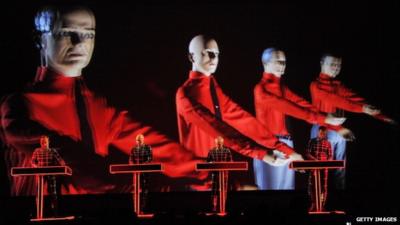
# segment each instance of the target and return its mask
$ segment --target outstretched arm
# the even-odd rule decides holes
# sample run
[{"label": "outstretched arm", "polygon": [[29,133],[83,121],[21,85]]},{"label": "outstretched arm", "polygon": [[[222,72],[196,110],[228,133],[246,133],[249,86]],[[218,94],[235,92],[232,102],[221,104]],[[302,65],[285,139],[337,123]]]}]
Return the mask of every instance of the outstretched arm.
[{"label": "outstretched arm", "polygon": [[337,131],[343,128],[340,125],[345,121],[345,118],[330,117],[325,114],[318,111],[312,104],[308,102],[304,99],[294,93],[287,88],[285,88],[285,97],[275,95],[264,88],[258,84],[254,90],[255,101],[262,109],[262,105],[273,105],[275,110],[279,111],[283,113],[305,121],[312,124],[317,124],[328,127],[330,129]]},{"label": "outstretched arm", "polygon": [[[204,106],[187,96],[186,96],[182,88],[178,90],[176,102],[177,102],[177,110],[179,115],[185,117],[185,120],[189,121],[199,127],[206,132],[210,134],[210,136],[223,136],[227,145],[230,148],[246,156],[259,159],[263,159],[267,152],[266,148],[261,146],[244,135],[236,129],[228,124],[215,118],[214,114]],[[274,147],[280,144],[275,138]],[[225,122],[226,117],[224,111],[223,116]],[[289,151],[293,152],[288,146]],[[240,117],[236,118],[240,120]]]},{"label": "outstretched arm", "polygon": [[110,107],[110,112],[112,112],[112,116],[110,116],[109,127],[110,125],[109,134],[110,143],[126,154],[130,154],[132,147],[135,143],[135,138],[138,134],[142,134],[145,136],[147,145],[151,146],[152,150],[152,157],[154,162],[163,163],[164,165],[164,173],[171,177],[176,177],[189,176],[198,177],[204,175],[205,177],[205,173],[194,172],[195,164],[202,161],[195,157],[193,153],[178,143],[172,140],[165,135],[146,125],[134,119],[125,111],[118,112],[118,111]]},{"label": "outstretched arm", "polygon": [[243,135],[249,138],[255,142],[270,149],[275,149],[284,153],[287,155],[293,154],[294,150],[286,144],[279,141],[270,130],[260,123],[256,118],[241,107],[237,104],[230,98],[222,92],[221,88],[217,88],[218,96],[220,100],[221,110],[223,114],[223,121],[228,124],[234,128]]},{"label": "outstretched arm", "polygon": [[29,111],[25,103],[24,97],[20,95],[15,94],[9,96],[2,101],[0,111],[0,117],[1,125],[3,142],[9,147],[17,149],[25,152],[26,153],[31,154],[39,141],[39,137],[46,134],[47,135],[53,133],[47,129],[40,124],[30,119],[30,117],[28,114]]},{"label": "outstretched arm", "polygon": [[362,113],[364,104],[364,99],[358,97],[352,92],[348,89],[340,86],[340,87],[337,92],[333,92],[330,90],[325,89],[322,85],[318,85],[317,81],[310,84],[310,90],[314,98],[322,99],[325,102],[327,102],[332,105],[338,108],[346,110],[351,112]]}]

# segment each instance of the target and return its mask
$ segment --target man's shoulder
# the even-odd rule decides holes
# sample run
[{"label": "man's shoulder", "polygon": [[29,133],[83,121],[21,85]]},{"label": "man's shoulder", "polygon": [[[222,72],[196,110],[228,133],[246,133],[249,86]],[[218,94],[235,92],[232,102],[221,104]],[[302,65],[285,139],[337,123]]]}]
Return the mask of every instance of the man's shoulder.
[{"label": "man's shoulder", "polygon": [[327,145],[331,146],[330,141],[329,143],[328,139],[322,139],[322,142],[326,145]]},{"label": "man's shoulder", "polygon": [[226,151],[229,151],[230,153],[230,148],[225,146],[222,148]]},{"label": "man's shoulder", "polygon": [[[266,97],[270,97],[275,96],[281,91],[280,85],[274,82],[270,82],[268,79],[267,81],[263,81],[258,83],[254,88],[255,95],[256,94],[261,94]],[[287,89],[286,85],[284,88]]]},{"label": "man's shoulder", "polygon": [[312,82],[311,80],[309,87],[311,90],[311,91],[317,87],[318,81],[317,80],[313,80]]},{"label": "man's shoulder", "polygon": [[143,145],[139,145],[141,146],[137,145],[134,147],[133,146],[133,150],[147,149],[151,149],[151,146],[146,144]]},{"label": "man's shoulder", "polygon": [[328,139],[324,138],[320,138],[316,137],[317,138],[313,138],[309,141],[314,144],[326,145],[330,145],[330,141],[329,143]]},{"label": "man's shoulder", "polygon": [[189,79],[177,89],[176,94],[176,101],[180,101],[182,99],[192,96],[193,92],[193,91],[195,87],[198,83],[199,81],[195,79]]},{"label": "man's shoulder", "polygon": [[263,90],[263,86],[264,86],[262,81],[258,82],[254,87],[254,91],[258,92]]},{"label": "man's shoulder", "polygon": [[324,86],[328,86],[331,84],[321,81],[321,80],[317,78],[318,79],[316,79],[312,81],[311,80],[310,87],[315,87],[313,88]]},{"label": "man's shoulder", "polygon": [[217,148],[213,147],[215,148],[210,149],[209,152],[211,154],[216,152],[217,150]]},{"label": "man's shoulder", "polygon": [[32,153],[34,154],[38,154],[38,153],[43,151],[43,149],[41,148],[35,148],[34,152]]},{"label": "man's shoulder", "polygon": [[190,79],[190,78],[186,80],[177,90],[177,92],[182,91],[186,91],[194,86],[199,83],[200,83],[200,80],[198,79]]},{"label": "man's shoulder", "polygon": [[185,95],[184,91],[185,92],[184,88],[186,87],[183,85],[182,85],[179,87],[178,88],[176,92],[176,97],[181,97]]}]

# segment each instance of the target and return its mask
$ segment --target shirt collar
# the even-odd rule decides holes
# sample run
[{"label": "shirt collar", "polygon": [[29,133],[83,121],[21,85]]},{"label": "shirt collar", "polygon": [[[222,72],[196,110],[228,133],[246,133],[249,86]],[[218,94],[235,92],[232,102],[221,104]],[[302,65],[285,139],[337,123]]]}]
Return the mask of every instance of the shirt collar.
[{"label": "shirt collar", "polygon": [[333,80],[333,78],[326,74],[322,73],[320,73],[319,78],[323,80]]},{"label": "shirt collar", "polygon": [[213,75],[208,76],[200,72],[196,71],[190,71],[189,76],[190,79],[210,79],[214,77]]},{"label": "shirt collar", "polygon": [[263,75],[262,80],[263,82],[274,83],[279,84],[280,82],[280,77],[278,77],[272,74],[273,73],[268,73],[264,72]]},{"label": "shirt collar", "polygon": [[48,67],[38,67],[37,72],[35,79],[34,84],[45,84],[51,89],[57,90],[62,92],[70,90],[75,86],[75,81],[78,80],[83,80],[82,76],[74,77],[70,77],[56,71]]}]

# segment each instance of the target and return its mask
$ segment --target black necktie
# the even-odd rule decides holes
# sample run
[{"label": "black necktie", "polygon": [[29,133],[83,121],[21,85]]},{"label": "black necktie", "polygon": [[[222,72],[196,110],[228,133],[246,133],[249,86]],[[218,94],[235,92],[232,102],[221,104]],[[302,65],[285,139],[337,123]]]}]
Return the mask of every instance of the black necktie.
[{"label": "black necktie", "polygon": [[75,86],[75,98],[78,116],[79,118],[80,129],[82,141],[88,150],[92,150],[94,145],[93,144],[91,126],[90,128],[89,122],[87,118],[87,111],[85,103],[84,97],[82,94],[81,87],[81,83],[82,81],[80,79],[76,79]]},{"label": "black necktie", "polygon": [[213,104],[214,108],[215,116],[218,120],[222,120],[221,112],[219,103],[218,98],[215,87],[214,81],[212,77],[210,79],[210,90]]}]

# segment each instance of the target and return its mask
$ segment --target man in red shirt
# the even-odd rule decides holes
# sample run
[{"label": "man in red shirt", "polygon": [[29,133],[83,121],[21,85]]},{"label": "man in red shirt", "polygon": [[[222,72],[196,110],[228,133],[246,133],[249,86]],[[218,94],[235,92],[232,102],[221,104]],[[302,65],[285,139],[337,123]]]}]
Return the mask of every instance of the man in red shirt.
[{"label": "man in red shirt", "polygon": [[[130,154],[129,159],[129,164],[138,164],[151,163],[153,158],[152,150],[151,146],[145,144],[144,139],[144,135],[140,134],[136,136],[136,146],[133,147]],[[142,209],[146,207],[148,194],[149,192],[149,174],[147,173],[142,173],[138,176],[140,176],[140,186],[141,190],[140,201],[141,207]]]},{"label": "man in red shirt", "polygon": [[[96,22],[92,11],[84,7],[64,5],[44,8],[38,12],[35,18],[35,27],[38,34],[38,46],[41,54],[42,64],[39,68],[35,82],[22,92],[7,96],[1,105],[0,113],[3,142],[7,145],[6,158],[8,169],[15,166],[26,167],[30,166],[32,153],[38,140],[41,135],[51,135],[55,145],[62,147],[60,152],[73,170],[74,175],[65,179],[65,185],[61,187],[63,193],[77,194],[115,192],[129,192],[132,188],[129,180],[120,179],[116,180],[109,174],[108,164],[116,158],[108,157],[111,153],[108,148],[112,146],[128,156],[135,143],[135,138],[139,133],[146,136],[148,145],[152,146],[154,162],[163,163],[165,167],[165,174],[172,177],[193,176],[201,176],[194,172],[195,164],[201,160],[194,160],[194,154],[164,135],[130,117],[126,111],[120,111],[108,104],[105,98],[99,96],[86,86],[81,71],[89,64],[94,48]],[[34,180],[28,176],[12,178],[11,183],[12,195],[31,195],[35,193]]]},{"label": "man in red shirt", "polygon": [[[351,90],[346,87],[339,81],[334,79],[340,72],[341,68],[342,58],[330,54],[326,54],[321,59],[321,71],[318,78],[310,84],[310,89],[312,100],[312,104],[320,111],[333,115],[344,116],[344,111],[348,111],[356,113],[364,113],[386,122],[391,123],[395,123],[394,121],[381,113],[379,109],[366,103],[364,99],[360,97]],[[327,137],[333,148],[333,155],[335,160],[345,160],[346,156],[346,139],[344,138],[335,131],[328,131]],[[345,169],[336,169],[334,175],[335,183],[337,189],[344,189],[345,185]],[[318,131],[318,125],[313,125],[311,132],[311,138],[316,138]]]},{"label": "man in red shirt", "polygon": [[[333,155],[332,150],[331,144],[327,139],[327,131],[326,127],[320,126],[318,130],[318,134],[316,138],[312,138],[309,142],[307,146],[306,155],[307,159],[312,160],[332,160]],[[322,180],[323,184],[320,184],[321,190],[321,195],[322,207],[324,208],[327,201],[328,193],[328,169],[320,170],[310,170],[309,178],[308,193],[310,197],[312,203],[309,209],[309,212],[312,212],[316,210],[316,199],[315,194],[316,196],[315,183],[314,185],[316,173],[320,173]]]},{"label": "man in red shirt", "polygon": [[[35,149],[32,156],[31,161],[33,167],[40,167],[65,165],[65,162],[54,148],[49,147],[49,136],[40,136],[40,148]],[[56,176],[52,175],[44,176],[47,183],[47,191],[51,197],[50,202],[51,211],[55,217],[58,212],[58,203],[57,190],[57,186],[56,182],[57,182]]]},{"label": "man in red shirt", "polygon": [[[308,102],[294,93],[287,87],[281,84],[281,77],[284,73],[286,65],[286,58],[283,51],[273,48],[268,48],[263,52],[262,59],[264,70],[263,76],[260,82],[255,86],[254,93],[256,117],[259,121],[281,141],[293,146],[292,139],[286,128],[285,117],[288,115],[305,121],[309,123],[326,125],[331,129],[343,132],[350,132],[345,128],[338,126],[343,123],[345,119],[327,116],[326,114],[320,112]],[[295,176],[294,171],[288,168],[288,163],[281,166],[271,166],[259,160],[255,159],[253,163],[256,182],[260,189],[294,189],[294,182]],[[280,153],[277,151],[276,157],[280,158]]]},{"label": "man in red shirt", "polygon": [[[228,162],[233,161],[232,157],[231,152],[225,145],[224,147],[224,139],[220,136],[218,136],[215,140],[215,147],[209,151],[207,158],[207,162]],[[211,174],[212,186],[212,199],[213,211],[216,211],[217,208],[219,183],[218,182],[219,176],[218,172],[212,172]],[[228,178],[229,174],[228,171],[223,171],[225,177],[226,177],[224,185],[226,191],[228,190]],[[226,192],[225,194],[226,197]]]},{"label": "man in red shirt", "polygon": [[[188,149],[192,149],[195,155],[202,158],[206,158],[209,150],[213,147],[214,137],[219,136],[224,137],[226,146],[240,154],[270,163],[274,163],[275,159],[268,154],[269,149],[276,149],[291,160],[301,160],[302,156],[294,152],[292,148],[281,142],[255,118],[247,112],[225,95],[212,74],[215,72],[218,64],[219,50],[217,43],[214,39],[203,35],[198,35],[191,40],[189,47],[189,59],[192,63],[192,71],[190,71],[188,80],[177,90],[176,99],[179,135],[181,143]],[[195,189],[208,189],[208,185],[201,185],[197,187],[191,186]]]}]

